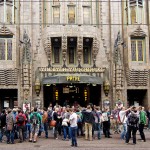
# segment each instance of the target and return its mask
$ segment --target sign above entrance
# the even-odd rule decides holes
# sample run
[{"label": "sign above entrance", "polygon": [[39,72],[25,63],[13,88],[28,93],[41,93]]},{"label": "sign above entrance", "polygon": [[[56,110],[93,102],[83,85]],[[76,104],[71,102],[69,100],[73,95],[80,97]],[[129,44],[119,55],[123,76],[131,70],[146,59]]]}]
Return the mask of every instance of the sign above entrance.
[{"label": "sign above entrance", "polygon": [[68,81],[75,81],[80,82],[80,77],[78,76],[67,76],[66,79]]},{"label": "sign above entrance", "polygon": [[67,73],[72,72],[70,73],[75,72],[80,72],[84,73],[95,72],[96,74],[96,72],[100,73],[104,72],[106,68],[61,68],[57,67],[53,68],[45,67],[39,67],[39,71],[42,72],[53,72],[57,73],[64,72],[69,72]]}]

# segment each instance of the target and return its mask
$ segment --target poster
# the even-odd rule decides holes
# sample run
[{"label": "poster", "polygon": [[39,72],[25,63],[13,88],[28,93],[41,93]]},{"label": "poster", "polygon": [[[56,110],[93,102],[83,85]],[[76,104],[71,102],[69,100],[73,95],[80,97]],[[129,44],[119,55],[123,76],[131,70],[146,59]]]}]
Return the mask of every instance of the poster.
[{"label": "poster", "polygon": [[29,111],[31,107],[31,103],[23,103],[23,110],[25,113],[28,109]]},{"label": "poster", "polygon": [[9,101],[8,100],[4,100],[4,108],[8,108],[9,106]]}]

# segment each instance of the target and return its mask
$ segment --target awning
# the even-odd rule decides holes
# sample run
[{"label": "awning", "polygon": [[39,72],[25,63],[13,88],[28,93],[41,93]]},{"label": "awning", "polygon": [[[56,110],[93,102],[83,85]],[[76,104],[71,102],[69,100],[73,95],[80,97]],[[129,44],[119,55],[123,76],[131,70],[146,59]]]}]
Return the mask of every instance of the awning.
[{"label": "awning", "polygon": [[102,84],[103,82],[103,81],[100,77],[96,77],[88,75],[74,74],[59,74],[61,75],[56,75],[43,78],[43,79],[42,83],[45,84],[58,84],[67,83],[65,84],[74,83],[82,83],[89,84],[87,83],[92,84]]}]

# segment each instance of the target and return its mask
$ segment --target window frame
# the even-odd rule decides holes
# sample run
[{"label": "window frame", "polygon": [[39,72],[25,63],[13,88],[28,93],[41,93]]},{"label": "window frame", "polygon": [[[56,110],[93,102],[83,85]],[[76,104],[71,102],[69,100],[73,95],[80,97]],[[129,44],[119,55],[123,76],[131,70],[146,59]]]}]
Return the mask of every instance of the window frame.
[{"label": "window frame", "polygon": [[[13,49],[13,38],[4,38],[0,37],[0,41],[1,39],[5,40],[5,59],[0,59],[0,61],[12,61],[13,59],[13,51],[12,53]],[[12,43],[11,47],[12,51],[11,49],[11,59],[8,59],[8,40],[11,40],[11,45]],[[0,53],[1,53],[1,52],[0,51]]]},{"label": "window frame", "polygon": [[[68,24],[72,25],[76,24],[77,15],[76,12],[76,5],[74,4],[70,4],[69,6],[68,4],[67,16],[67,20]],[[69,20],[69,7],[74,7],[74,23],[70,23]]]},{"label": "window frame", "polygon": [[[134,62],[145,62],[146,58],[145,60],[145,51],[146,53],[145,48],[145,38],[140,38],[142,39],[138,38],[132,38],[131,41],[131,61]],[[135,42],[136,50],[136,60],[132,60],[132,44],[133,40]],[[142,53],[143,59],[141,60],[139,60],[139,51],[138,42],[141,41],[142,41]]]}]

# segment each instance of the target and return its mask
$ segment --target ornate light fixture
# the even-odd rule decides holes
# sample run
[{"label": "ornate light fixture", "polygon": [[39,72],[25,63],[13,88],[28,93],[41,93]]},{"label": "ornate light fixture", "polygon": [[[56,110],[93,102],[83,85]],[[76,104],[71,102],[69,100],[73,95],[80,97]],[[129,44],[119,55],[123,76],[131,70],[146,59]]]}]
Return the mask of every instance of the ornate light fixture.
[{"label": "ornate light fixture", "polygon": [[39,96],[41,88],[41,86],[39,78],[36,78],[35,83],[35,88],[34,86],[36,94],[38,96]]},{"label": "ornate light fixture", "polygon": [[110,84],[108,80],[105,80],[103,84],[103,89],[106,96],[108,96],[110,88]]}]

